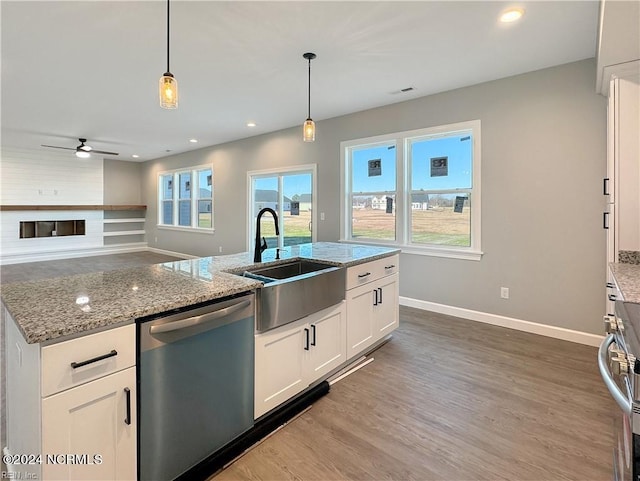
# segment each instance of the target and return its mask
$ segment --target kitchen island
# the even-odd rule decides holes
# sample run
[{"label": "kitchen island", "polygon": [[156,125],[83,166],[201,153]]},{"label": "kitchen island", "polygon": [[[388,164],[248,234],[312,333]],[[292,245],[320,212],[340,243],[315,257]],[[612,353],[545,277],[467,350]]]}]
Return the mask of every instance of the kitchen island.
[{"label": "kitchen island", "polygon": [[[72,276],[43,281],[3,285],[2,299],[7,323],[7,455],[32,454],[42,456],[59,452],[80,455],[78,463],[53,464],[44,462],[27,465],[21,462],[9,463],[10,470],[44,479],[135,479],[137,462],[136,319],[248,293],[262,287],[262,282],[235,275],[255,266],[250,252],[233,255],[186,260],[130,269]],[[277,265],[296,259],[309,259],[344,268],[347,281],[346,300],[328,309],[263,334],[256,334],[256,419],[267,417],[283,403],[347,364],[356,355],[371,349],[395,328],[398,320],[397,249],[330,243],[315,243],[264,251],[261,266]],[[278,335],[290,340],[293,332],[314,332],[313,349],[289,359],[288,344],[278,342]],[[283,374],[299,376],[285,394],[277,384],[283,382]],[[265,368],[271,362],[283,363],[288,369],[275,376]],[[78,370],[72,365],[84,359],[92,362]],[[315,347],[316,328],[321,342]],[[100,453],[100,463],[91,457]],[[277,390],[277,396],[269,395],[270,390]]]},{"label": "kitchen island", "polygon": [[[53,343],[100,329],[131,323],[138,318],[253,290],[261,286],[261,281],[234,275],[254,265],[252,252],[191,259],[121,270],[77,275],[45,280],[2,285],[2,302],[28,343]],[[349,267],[399,253],[398,249],[324,242],[282,248],[278,255],[276,248],[264,251],[262,266],[274,265],[296,258],[317,260],[340,267]]]}]

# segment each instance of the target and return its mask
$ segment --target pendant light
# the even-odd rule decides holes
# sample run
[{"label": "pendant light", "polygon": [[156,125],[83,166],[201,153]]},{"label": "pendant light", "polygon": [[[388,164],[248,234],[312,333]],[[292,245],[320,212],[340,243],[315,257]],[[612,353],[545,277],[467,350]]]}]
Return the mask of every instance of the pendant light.
[{"label": "pendant light", "polygon": [[311,60],[316,58],[316,53],[304,53],[302,57],[308,60],[308,116],[303,126],[303,140],[306,142],[313,142],[315,139],[315,124],[311,118],[310,111],[310,105],[311,65]]},{"label": "pendant light", "polygon": [[176,109],[178,106],[178,85],[177,81],[171,73],[169,66],[170,38],[170,1],[167,0],[167,67],[166,71],[160,79],[159,82],[159,87],[160,107],[167,109]]}]

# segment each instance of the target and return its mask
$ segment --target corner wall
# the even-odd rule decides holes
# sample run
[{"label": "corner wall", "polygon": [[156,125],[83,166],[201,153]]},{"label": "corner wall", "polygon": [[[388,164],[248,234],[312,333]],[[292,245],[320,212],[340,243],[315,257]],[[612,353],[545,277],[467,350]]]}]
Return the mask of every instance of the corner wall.
[{"label": "corner wall", "polygon": [[[342,141],[475,119],[482,120],[482,257],[480,262],[405,254],[401,255],[400,295],[407,298],[441,304],[600,335],[601,316],[604,312],[605,234],[601,226],[603,201],[601,189],[606,163],[606,99],[595,92],[595,59],[590,59],[318,122],[316,142],[303,144],[299,127],[146,162],[142,171],[143,202],[147,204],[147,240],[151,247],[201,256],[217,254],[221,246],[225,254],[247,250],[246,171],[313,163],[318,165],[318,210],[325,213],[325,221],[318,221],[318,241],[335,241],[339,239],[340,161],[339,145]],[[212,162],[214,171],[214,235],[157,230],[156,179],[159,171]],[[500,286],[510,287],[510,300],[500,299]]]}]

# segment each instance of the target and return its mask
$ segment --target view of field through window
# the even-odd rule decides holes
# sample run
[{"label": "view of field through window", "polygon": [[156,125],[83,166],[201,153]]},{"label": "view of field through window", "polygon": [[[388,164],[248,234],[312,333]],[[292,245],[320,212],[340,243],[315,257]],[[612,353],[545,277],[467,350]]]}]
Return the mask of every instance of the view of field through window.
[{"label": "view of field through window", "polygon": [[[409,239],[411,244],[470,247],[471,243],[471,206],[473,153],[472,130],[406,139],[407,158],[405,164],[406,175],[411,189],[406,200],[408,215],[406,220]],[[396,140],[380,144],[350,148],[351,186],[351,238],[394,241],[396,237],[398,186],[397,167],[404,159],[397,154]]]},{"label": "view of field through window", "polygon": [[[312,176],[311,172],[297,173],[293,172],[266,176],[255,176],[252,182],[253,188],[253,209],[252,222],[254,223],[260,210],[267,207],[273,209],[278,214],[279,220],[280,235],[283,247],[312,242]],[[265,214],[261,219],[260,225],[261,235],[266,241],[269,248],[278,247],[278,238],[276,237],[274,221],[270,214]]]}]

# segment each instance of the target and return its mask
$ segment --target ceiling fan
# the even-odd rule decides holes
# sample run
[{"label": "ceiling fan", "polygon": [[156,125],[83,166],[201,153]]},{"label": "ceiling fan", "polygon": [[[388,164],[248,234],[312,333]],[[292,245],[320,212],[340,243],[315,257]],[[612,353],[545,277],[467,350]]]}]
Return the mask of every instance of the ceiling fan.
[{"label": "ceiling fan", "polygon": [[54,148],[68,150],[75,150],[76,156],[80,158],[86,158],[90,157],[90,154],[93,153],[107,155],[119,155],[119,153],[106,151],[96,150],[89,146],[84,143],[88,140],[84,138],[79,138],[80,145],[75,148],[64,147],[60,146],[47,145],[41,144],[41,146],[50,148]]}]

